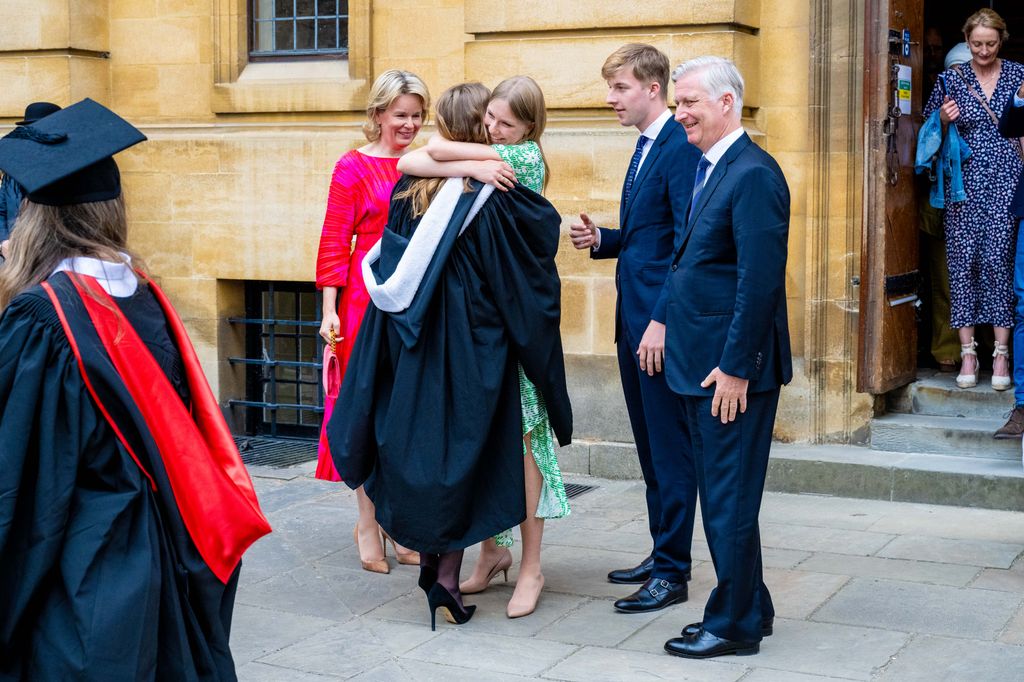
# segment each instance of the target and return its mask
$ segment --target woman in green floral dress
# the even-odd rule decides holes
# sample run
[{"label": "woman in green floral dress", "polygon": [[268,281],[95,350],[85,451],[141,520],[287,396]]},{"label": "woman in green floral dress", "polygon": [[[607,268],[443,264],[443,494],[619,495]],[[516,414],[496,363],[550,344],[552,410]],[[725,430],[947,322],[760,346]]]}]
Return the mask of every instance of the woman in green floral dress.
[{"label": "woman in green floral dress", "polygon": [[[529,77],[517,76],[505,80],[496,87],[488,104],[485,120],[493,146],[454,142],[434,135],[425,149],[403,156],[398,170],[415,175],[442,177],[470,176],[504,189],[511,184],[510,174],[523,185],[538,193],[543,191],[549,173],[539,141],[546,122],[544,99],[539,86]],[[555,452],[555,445],[543,398],[519,367],[523,427],[527,517],[520,526],[523,546],[521,564],[515,590],[507,608],[507,615],[512,618],[528,615],[534,611],[545,581],[539,566],[544,519],[565,517],[570,510]],[[513,544],[511,531],[506,531],[493,540],[482,543],[479,559],[470,578],[459,585],[463,594],[482,592],[499,572],[506,576],[513,559],[508,548]]]}]

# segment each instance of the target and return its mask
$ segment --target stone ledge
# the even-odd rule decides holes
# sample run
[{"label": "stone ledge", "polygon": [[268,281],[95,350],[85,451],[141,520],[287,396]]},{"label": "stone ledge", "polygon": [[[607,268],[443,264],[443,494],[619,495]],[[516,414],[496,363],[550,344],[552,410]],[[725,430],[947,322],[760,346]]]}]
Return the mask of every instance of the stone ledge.
[{"label": "stone ledge", "polygon": [[[879,452],[856,446],[821,446],[774,444],[772,450],[766,485],[768,491],[970,507],[1024,512],[1024,472],[1019,461],[907,453]],[[628,443],[577,439],[570,445],[557,451],[562,470],[567,473],[585,474],[612,479],[640,479],[641,475],[634,444]]]}]

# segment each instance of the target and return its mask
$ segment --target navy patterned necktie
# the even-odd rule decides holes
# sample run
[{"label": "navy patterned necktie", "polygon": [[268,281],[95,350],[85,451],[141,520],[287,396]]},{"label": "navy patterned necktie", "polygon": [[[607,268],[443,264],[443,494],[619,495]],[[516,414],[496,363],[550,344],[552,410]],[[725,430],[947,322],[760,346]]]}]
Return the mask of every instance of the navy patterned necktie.
[{"label": "navy patterned necktie", "polygon": [[624,197],[625,201],[629,200],[631,192],[640,163],[645,146],[648,138],[644,135],[640,135],[633,155],[632,155],[624,185]]},{"label": "navy patterned necktie", "polygon": [[705,182],[708,169],[712,163],[706,157],[702,155],[698,163],[692,195],[689,212],[692,215],[704,187]]}]

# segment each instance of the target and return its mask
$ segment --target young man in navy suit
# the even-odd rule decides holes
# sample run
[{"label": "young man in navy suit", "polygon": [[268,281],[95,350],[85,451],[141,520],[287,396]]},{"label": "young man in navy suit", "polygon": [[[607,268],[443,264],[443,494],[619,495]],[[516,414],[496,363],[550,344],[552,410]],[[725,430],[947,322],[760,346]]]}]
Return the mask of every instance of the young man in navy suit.
[{"label": "young man in navy suit", "polygon": [[[1024,230],[1024,174],[1018,182],[1011,208],[1020,221],[1015,259],[1014,278],[1014,289],[1017,297],[1015,321],[1013,332],[1013,366],[1015,405],[1006,424],[995,432],[994,437],[998,439],[1021,439],[1024,434],[1024,241],[1020,238]],[[1004,108],[999,125],[1000,134],[1008,138],[1017,138],[1024,137],[1024,85],[1022,85]]]},{"label": "young man in navy suit", "polygon": [[616,344],[623,392],[647,490],[648,519],[653,542],[652,553],[635,567],[610,571],[607,578],[612,583],[643,584],[632,594],[615,602],[617,611],[631,613],[653,611],[686,600],[691,566],[691,545],[696,493],[696,481],[683,412],[667,385],[663,373],[665,328],[666,280],[677,234],[682,229],[699,152],[688,143],[681,127],[674,122],[666,101],[670,66],[666,55],[648,44],[626,44],[611,55],[601,69],[608,86],[607,102],[614,110],[621,125],[635,128],[641,133],[627,171],[620,206],[620,229],[599,228],[582,212],[580,222],[571,226],[571,238],[576,249],[590,249],[592,259],[617,258]]},{"label": "young man in navy suit", "polygon": [[668,384],[681,398],[692,440],[704,527],[718,581],[706,604],[703,621],[686,626],[680,636],[664,645],[670,654],[694,658],[758,653],[761,638],[771,634],[775,612],[763,579],[758,519],[780,389],[792,376],[785,289],[790,200],[786,179],[774,159],[754,144],[740,126],[744,81],[732,61],[716,57],[700,57],[684,63],[674,71],[676,115],[690,142],[703,152],[691,190],[689,216],[671,267],[667,309],[666,372]]}]

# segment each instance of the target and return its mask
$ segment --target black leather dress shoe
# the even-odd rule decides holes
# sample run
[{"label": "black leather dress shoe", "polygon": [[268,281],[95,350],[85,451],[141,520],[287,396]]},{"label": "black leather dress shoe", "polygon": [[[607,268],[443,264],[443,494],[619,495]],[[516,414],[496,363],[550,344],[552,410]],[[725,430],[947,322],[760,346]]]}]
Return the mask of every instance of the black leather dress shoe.
[{"label": "black leather dress shoe", "polygon": [[674,583],[659,578],[650,578],[644,585],[631,595],[618,600],[614,603],[614,608],[621,612],[632,613],[644,613],[659,610],[671,605],[687,601],[688,593],[686,582]]},{"label": "black leather dress shoe", "polygon": [[636,566],[631,568],[614,570],[608,573],[607,578],[609,582],[617,584],[643,584],[650,578],[654,563],[653,556],[649,555]]},{"label": "black leather dress shoe", "polygon": [[[689,624],[683,628],[680,634],[684,637],[690,636],[690,637],[698,635],[703,626],[702,622],[697,622]],[[774,618],[762,622],[761,629],[761,633],[762,637],[768,637],[773,635],[773,624]]]},{"label": "black leather dress shoe", "polygon": [[726,655],[734,655],[741,656],[758,654],[759,650],[759,642],[740,642],[720,638],[702,629],[696,636],[687,636],[668,640],[663,647],[669,654],[682,657],[702,659]]},{"label": "black leather dress shoe", "polygon": [[[614,570],[608,573],[607,578],[609,582],[617,584],[642,584],[646,582],[650,579],[653,568],[654,562],[653,556],[648,556],[638,565],[631,568]],[[691,571],[687,570],[684,575],[684,580],[689,581],[691,578]]]}]

